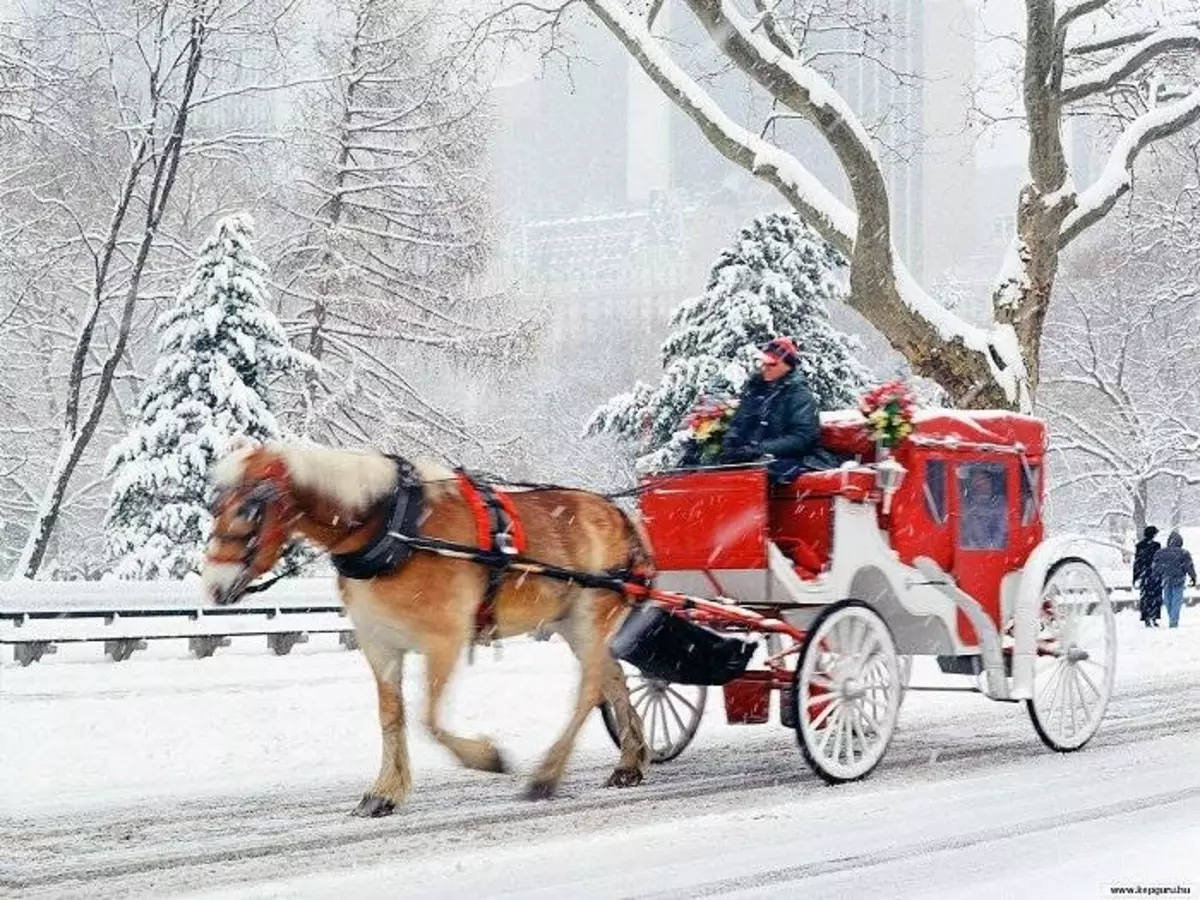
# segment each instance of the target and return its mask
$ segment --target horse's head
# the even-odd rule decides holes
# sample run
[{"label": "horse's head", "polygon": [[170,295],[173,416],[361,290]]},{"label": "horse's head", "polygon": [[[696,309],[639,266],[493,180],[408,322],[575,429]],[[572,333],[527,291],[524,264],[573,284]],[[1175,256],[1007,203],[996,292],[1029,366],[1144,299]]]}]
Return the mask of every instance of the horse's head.
[{"label": "horse's head", "polygon": [[286,462],[280,453],[265,446],[254,445],[237,448],[218,463],[214,473],[213,526],[203,565],[202,578],[208,597],[218,605],[232,604],[241,597],[252,580],[273,568],[286,547],[293,527],[299,518]]}]

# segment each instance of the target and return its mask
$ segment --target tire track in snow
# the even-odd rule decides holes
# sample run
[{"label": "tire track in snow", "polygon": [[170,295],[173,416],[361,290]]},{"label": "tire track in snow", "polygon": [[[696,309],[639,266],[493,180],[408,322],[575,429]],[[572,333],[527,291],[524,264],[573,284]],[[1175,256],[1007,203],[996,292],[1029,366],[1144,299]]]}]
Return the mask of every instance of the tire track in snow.
[{"label": "tire track in snow", "polygon": [[[657,818],[694,813],[697,799],[708,805],[752,800],[748,795],[782,787],[803,793],[831,791],[804,767],[793,739],[780,740],[777,732],[734,745],[704,748],[674,763],[655,767],[645,787],[628,791],[597,789],[611,766],[590,762],[573,769],[558,801],[535,805],[514,797],[523,784],[518,778],[456,772],[440,783],[419,787],[410,805],[390,820],[363,821],[348,816],[359,786],[335,785],[312,791],[210,801],[179,801],[149,812],[131,808],[102,814],[73,814],[66,822],[32,818],[13,822],[21,840],[0,856],[0,888],[53,889],[55,897],[77,889],[80,896],[135,880],[161,886],[164,879],[188,886],[210,882],[235,882],[249,871],[312,866],[331,849],[350,848],[365,863],[415,854],[455,839],[498,840],[507,827],[520,823],[532,839],[571,827],[598,827],[639,816]],[[1024,710],[1013,710],[1016,720],[1004,728],[973,729],[969,738],[946,733],[948,727],[979,724],[976,714],[921,730],[903,724],[871,783],[909,779],[923,768],[928,779],[938,780],[1051,753],[1035,737]],[[1117,697],[1091,747],[1126,745],[1200,728],[1200,687],[1174,685],[1172,702],[1164,705],[1162,689],[1137,690]]]},{"label": "tire track in snow", "polygon": [[781,886],[811,878],[908,860],[1049,831],[1071,825],[1119,816],[1149,808],[1156,808],[1200,797],[1199,786],[1041,818],[1025,823],[1015,830],[1008,824],[952,837],[908,844],[884,851],[861,854],[776,869],[755,874],[690,886],[683,891],[667,891],[638,895],[629,900],[691,900],[695,898],[716,897],[749,889]]}]

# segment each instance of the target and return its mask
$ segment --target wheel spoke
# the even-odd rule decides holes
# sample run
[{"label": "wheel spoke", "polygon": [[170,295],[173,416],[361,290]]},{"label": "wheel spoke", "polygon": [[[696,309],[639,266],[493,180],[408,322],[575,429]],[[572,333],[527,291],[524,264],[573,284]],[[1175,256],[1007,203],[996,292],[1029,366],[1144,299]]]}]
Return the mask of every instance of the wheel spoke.
[{"label": "wheel spoke", "polygon": [[642,717],[644,724],[648,732],[647,741],[651,748],[656,748],[658,745],[655,739],[657,732],[657,704],[655,699],[652,695],[650,700],[647,705],[647,710],[650,715]]},{"label": "wheel spoke", "polygon": [[681,734],[687,734],[688,728],[675,706],[671,701],[670,696],[664,697],[664,706],[669,710],[679,727]]},{"label": "wheel spoke", "polygon": [[1102,693],[1082,666],[1077,666],[1077,670],[1078,674],[1094,693],[1097,699],[1104,697]]},{"label": "wheel spoke", "polygon": [[815,730],[821,728],[825,721],[843,704],[841,698],[835,696],[827,695],[828,704],[811,722],[809,726]]},{"label": "wheel spoke", "polygon": [[1091,701],[1084,695],[1083,687],[1085,683],[1092,691],[1096,691],[1095,687],[1084,671],[1076,666],[1073,672],[1076,694],[1083,717],[1084,728],[1088,726],[1092,720],[1094,710],[1100,699],[1100,695],[1097,691]]},{"label": "wheel spoke", "polygon": [[840,762],[845,716],[843,711],[840,707],[835,722],[830,730],[834,733],[834,740],[832,758],[835,763]]},{"label": "wheel spoke", "polygon": [[822,735],[819,749],[819,753],[823,756],[827,755],[826,748],[835,731],[840,720],[840,706],[832,709],[829,719],[829,724],[822,731]]},{"label": "wheel spoke", "polygon": [[698,707],[680,693],[674,686],[668,686],[667,691],[670,695],[676,698],[681,702],[686,705],[693,715],[698,714]]},{"label": "wheel spoke", "polygon": [[1078,733],[1078,727],[1076,717],[1076,710],[1075,695],[1078,689],[1072,672],[1069,667],[1066,675],[1065,675],[1067,686],[1066,692],[1069,705],[1071,724],[1071,734],[1074,735]]},{"label": "wheel spoke", "polygon": [[852,738],[856,730],[862,757],[867,755],[868,749],[868,743],[863,722],[862,712],[855,705],[852,709],[851,723],[852,727]]},{"label": "wheel spoke", "polygon": [[660,694],[657,706],[657,714],[662,725],[663,741],[663,749],[668,751],[674,742],[672,735],[670,722],[667,716],[666,709],[666,699]]}]

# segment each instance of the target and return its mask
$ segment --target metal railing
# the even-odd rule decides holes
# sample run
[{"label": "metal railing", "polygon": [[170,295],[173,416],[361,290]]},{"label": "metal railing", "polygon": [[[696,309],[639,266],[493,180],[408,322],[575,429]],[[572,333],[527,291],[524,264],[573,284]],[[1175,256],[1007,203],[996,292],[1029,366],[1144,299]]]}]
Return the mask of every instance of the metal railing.
[{"label": "metal railing", "polygon": [[151,640],[187,639],[191,654],[199,658],[211,656],[218,648],[229,645],[233,637],[262,636],[271,651],[282,656],[314,634],[337,634],[343,647],[356,648],[353,628],[336,594],[333,578],[289,579],[243,603],[222,608],[204,600],[198,581],[176,582],[0,582],[0,646],[12,646],[14,660],[24,666],[56,652],[59,645],[75,643],[103,643],[105,653],[116,662],[128,659],[135,651],[145,649]]},{"label": "metal railing", "polygon": [[[342,647],[357,648],[353,627],[337,596],[332,577],[288,579],[246,602],[220,608],[204,601],[198,581],[180,582],[0,582],[0,647],[11,646],[14,660],[24,667],[56,652],[59,644],[102,643],[105,654],[115,661],[123,661],[153,640],[185,639],[196,658],[208,657],[235,637],[262,636],[275,655],[284,655],[314,634],[337,634]],[[1109,587],[1115,610],[1137,609],[1138,595],[1128,584]],[[1191,606],[1200,605],[1200,589],[1185,590],[1184,604]]]}]

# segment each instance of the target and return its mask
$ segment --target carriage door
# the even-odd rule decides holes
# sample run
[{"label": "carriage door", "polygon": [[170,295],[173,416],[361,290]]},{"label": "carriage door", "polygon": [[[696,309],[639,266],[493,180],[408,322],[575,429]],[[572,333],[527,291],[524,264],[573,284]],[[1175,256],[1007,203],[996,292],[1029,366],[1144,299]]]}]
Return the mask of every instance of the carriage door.
[{"label": "carriage door", "polygon": [[[974,461],[962,462],[956,466],[952,504],[955,540],[953,575],[960,589],[975,599],[994,622],[999,620],[1000,583],[1008,567],[1008,558],[1015,539],[1017,523],[1014,519],[1016,489],[1015,474],[1010,459],[981,457]],[[957,614],[958,633],[965,644],[978,645],[978,637],[961,609]]]}]

